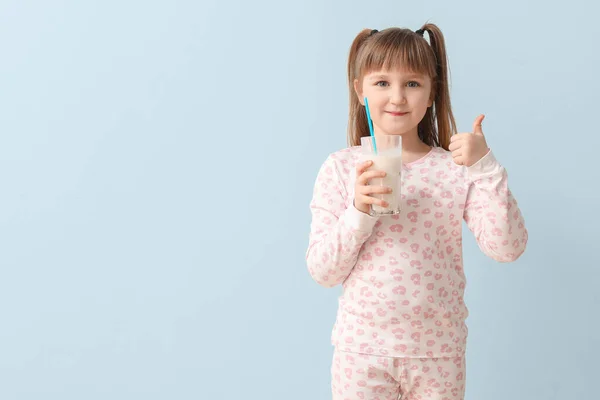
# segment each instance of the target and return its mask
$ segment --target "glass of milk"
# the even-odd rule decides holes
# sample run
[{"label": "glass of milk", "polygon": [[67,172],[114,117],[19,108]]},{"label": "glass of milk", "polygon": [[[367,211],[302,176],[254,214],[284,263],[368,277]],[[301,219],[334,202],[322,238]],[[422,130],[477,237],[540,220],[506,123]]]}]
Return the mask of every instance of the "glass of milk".
[{"label": "glass of milk", "polygon": [[[384,207],[374,204],[371,205],[370,216],[376,216],[395,215],[400,213],[401,209],[401,182],[402,160],[402,137],[398,135],[384,135],[373,138],[369,136],[361,138],[361,162],[371,160],[373,163],[368,170],[386,171],[386,176],[381,178],[372,178],[368,184],[390,187],[393,192],[386,194],[370,194],[374,197],[388,202],[388,207]],[[373,139],[375,141],[376,153],[373,145]]]}]

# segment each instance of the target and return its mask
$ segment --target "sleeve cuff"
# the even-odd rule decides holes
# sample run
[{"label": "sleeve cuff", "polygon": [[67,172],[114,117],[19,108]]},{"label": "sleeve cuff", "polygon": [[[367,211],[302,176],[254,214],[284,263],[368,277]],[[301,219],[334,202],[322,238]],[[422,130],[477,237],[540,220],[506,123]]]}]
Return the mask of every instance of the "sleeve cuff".
[{"label": "sleeve cuff", "polygon": [[496,174],[497,173],[502,171],[502,167],[495,157],[490,148],[487,154],[474,164],[467,168],[468,177],[472,180],[475,180],[482,177]]},{"label": "sleeve cuff", "polygon": [[371,216],[360,211],[356,209],[352,201],[350,205],[347,209],[343,217],[345,224],[353,230],[367,233],[371,233],[373,229],[379,218]]}]

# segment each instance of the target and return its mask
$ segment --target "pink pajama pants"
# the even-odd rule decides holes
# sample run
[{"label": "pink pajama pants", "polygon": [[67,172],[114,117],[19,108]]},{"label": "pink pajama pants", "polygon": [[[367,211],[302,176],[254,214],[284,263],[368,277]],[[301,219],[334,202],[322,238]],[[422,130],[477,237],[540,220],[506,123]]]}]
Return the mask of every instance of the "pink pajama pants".
[{"label": "pink pajama pants", "polygon": [[441,400],[464,400],[466,367],[464,357],[446,358],[398,358],[342,352],[336,349],[334,353],[332,368],[332,388],[333,400],[420,400],[424,399]]}]

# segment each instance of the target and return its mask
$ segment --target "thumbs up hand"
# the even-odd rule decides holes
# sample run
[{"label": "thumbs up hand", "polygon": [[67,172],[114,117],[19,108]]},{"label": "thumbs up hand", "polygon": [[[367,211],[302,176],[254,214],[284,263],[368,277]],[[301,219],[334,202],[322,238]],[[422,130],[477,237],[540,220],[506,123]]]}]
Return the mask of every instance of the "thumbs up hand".
[{"label": "thumbs up hand", "polygon": [[468,167],[476,163],[484,156],[488,153],[489,149],[482,130],[482,122],[485,117],[484,115],[479,115],[475,120],[473,127],[473,133],[462,133],[453,135],[450,141],[449,150],[451,151],[454,162],[459,165],[464,165]]}]

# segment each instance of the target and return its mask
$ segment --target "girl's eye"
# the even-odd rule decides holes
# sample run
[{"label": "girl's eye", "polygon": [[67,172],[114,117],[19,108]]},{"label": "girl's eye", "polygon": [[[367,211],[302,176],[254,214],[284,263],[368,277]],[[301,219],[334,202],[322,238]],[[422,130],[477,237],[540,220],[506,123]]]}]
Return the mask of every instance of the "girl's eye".
[{"label": "girl's eye", "polygon": [[411,81],[406,84],[410,87],[418,87],[421,85],[417,82],[415,81]]},{"label": "girl's eye", "polygon": [[384,81],[378,81],[376,84],[376,86],[384,87],[388,85],[388,82]]}]

